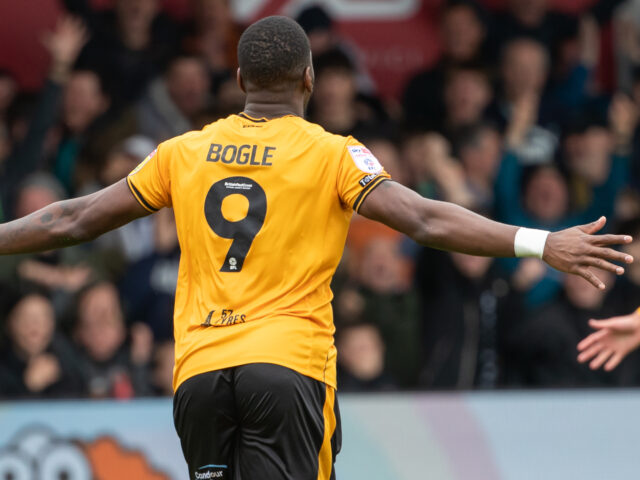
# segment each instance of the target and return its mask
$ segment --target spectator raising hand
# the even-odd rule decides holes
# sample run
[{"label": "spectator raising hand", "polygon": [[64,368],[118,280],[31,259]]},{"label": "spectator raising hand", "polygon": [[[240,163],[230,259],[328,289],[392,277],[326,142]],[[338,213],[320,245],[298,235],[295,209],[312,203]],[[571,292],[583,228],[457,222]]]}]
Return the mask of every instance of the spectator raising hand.
[{"label": "spectator raising hand", "polygon": [[633,100],[623,93],[618,93],[613,98],[609,110],[609,121],[611,129],[615,137],[615,144],[617,149],[622,153],[626,153],[630,147],[632,139],[638,120],[638,110],[636,105]]},{"label": "spectator raising hand", "polygon": [[600,30],[596,19],[591,15],[584,15],[579,22],[579,31],[578,36],[580,55],[580,63],[588,68],[592,68],[596,67],[600,54]]},{"label": "spectator raising hand", "polygon": [[468,206],[473,206],[473,197],[466,188],[464,171],[460,163],[451,157],[451,147],[449,143],[441,134],[431,133],[424,136],[424,167],[438,187],[443,198],[459,205]]},{"label": "spectator raising hand", "polygon": [[69,15],[60,18],[57,23],[54,31],[47,32],[43,35],[42,42],[51,56],[51,62],[50,76],[53,80],[61,83],[66,80],[80,52],[89,39],[88,31],[84,23],[79,18]]},{"label": "spectator raising hand", "polygon": [[536,124],[540,101],[539,95],[535,93],[531,92],[523,95],[513,103],[512,114],[507,126],[505,137],[506,146],[513,149],[517,149],[525,143],[526,137],[531,128]]},{"label": "spectator raising hand", "polygon": [[617,367],[622,360],[632,351],[640,346],[640,312],[637,310],[628,315],[615,317],[604,320],[590,320],[588,325],[597,330],[580,342],[577,347],[580,352],[577,360],[582,363],[590,361],[590,368],[596,370],[603,366],[606,371],[610,371]]}]

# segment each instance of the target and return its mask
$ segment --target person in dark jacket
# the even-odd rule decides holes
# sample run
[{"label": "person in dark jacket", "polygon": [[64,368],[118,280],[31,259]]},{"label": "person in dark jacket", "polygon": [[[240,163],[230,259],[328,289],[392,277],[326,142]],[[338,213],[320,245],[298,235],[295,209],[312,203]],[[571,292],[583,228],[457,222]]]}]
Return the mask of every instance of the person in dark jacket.
[{"label": "person in dark jacket", "polygon": [[[534,387],[601,387],[621,384],[618,375],[597,371],[591,371],[587,365],[578,363],[576,346],[590,331],[588,324],[589,319],[611,316],[617,312],[616,302],[606,302],[608,291],[591,289],[583,280],[566,276],[563,285],[563,295],[549,304],[530,313],[511,334],[509,341],[512,377],[512,384],[521,386]],[[608,286],[612,283],[613,278],[608,275]]]},{"label": "person in dark jacket", "polygon": [[94,10],[88,0],[65,0],[64,4],[69,12],[82,18],[87,24],[91,33],[91,39],[83,50],[79,61],[80,67],[99,71],[109,85],[109,91],[117,105],[138,100],[150,82],[163,71],[169,61],[177,52],[180,44],[178,30],[168,16],[161,12],[159,0],[116,0],[114,8],[102,11]]},{"label": "person in dark jacket", "polygon": [[407,122],[429,128],[438,127],[434,123],[445,115],[445,106],[443,100],[446,85],[451,72],[463,66],[473,65],[476,67],[485,63],[485,46],[487,35],[486,14],[477,3],[469,0],[457,0],[446,2],[442,12],[441,21],[442,54],[436,65],[418,73],[410,79],[403,95],[403,105]]},{"label": "person in dark jacket", "polygon": [[56,321],[50,300],[41,294],[31,293],[21,298],[10,312],[7,323],[9,344],[5,352],[1,355],[0,368],[0,397],[70,397],[79,395],[82,390],[82,379],[78,366],[77,357],[70,343],[56,331]]},{"label": "person in dark jacket", "polygon": [[419,383],[424,387],[442,389],[492,388],[503,385],[508,375],[505,354],[505,340],[509,332],[522,313],[522,302],[519,294],[510,287],[507,275],[493,259],[454,253],[429,252],[425,250],[419,261],[417,269],[418,286],[422,301],[423,342],[425,357]]},{"label": "person in dark jacket", "polygon": [[153,336],[149,328],[141,324],[133,325],[131,329],[131,342],[127,341],[127,330],[116,288],[111,283],[104,282],[90,286],[80,294],[78,302],[78,315],[75,336],[83,355],[83,371],[87,395],[94,398],[128,398],[151,394],[149,365],[152,353]]}]

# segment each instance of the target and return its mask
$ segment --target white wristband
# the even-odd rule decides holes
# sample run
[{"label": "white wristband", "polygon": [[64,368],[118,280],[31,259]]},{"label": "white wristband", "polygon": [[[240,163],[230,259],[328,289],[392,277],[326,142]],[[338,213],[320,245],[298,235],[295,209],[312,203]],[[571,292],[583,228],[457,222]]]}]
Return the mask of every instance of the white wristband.
[{"label": "white wristband", "polygon": [[550,232],[542,230],[532,229],[521,227],[516,232],[514,240],[514,251],[516,257],[536,257],[542,259],[547,237]]}]

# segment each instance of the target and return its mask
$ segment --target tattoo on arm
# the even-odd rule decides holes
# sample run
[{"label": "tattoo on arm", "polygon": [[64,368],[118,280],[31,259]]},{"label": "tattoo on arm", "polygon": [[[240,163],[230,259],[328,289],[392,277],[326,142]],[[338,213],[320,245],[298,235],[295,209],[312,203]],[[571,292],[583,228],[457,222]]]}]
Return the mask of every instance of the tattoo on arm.
[{"label": "tattoo on arm", "polygon": [[148,215],[150,213],[140,205],[131,192],[125,179],[90,195],[55,203],[25,217],[5,224],[0,224],[0,255],[37,252],[65,247],[91,240],[108,231],[119,227],[137,218]]},{"label": "tattoo on arm", "polygon": [[53,203],[39,211],[27,216],[2,225],[0,225],[0,254],[28,253],[70,246],[81,242],[84,239],[73,230],[73,221],[84,206],[87,201],[82,198]]}]

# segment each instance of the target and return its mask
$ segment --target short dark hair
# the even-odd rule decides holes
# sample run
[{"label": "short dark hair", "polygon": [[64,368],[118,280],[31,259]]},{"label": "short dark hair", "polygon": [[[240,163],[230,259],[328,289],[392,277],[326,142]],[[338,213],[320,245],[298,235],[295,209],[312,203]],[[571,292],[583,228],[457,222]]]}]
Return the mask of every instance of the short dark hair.
[{"label": "short dark hair", "polygon": [[486,132],[494,132],[499,134],[499,127],[490,121],[482,120],[482,121],[469,125],[461,127],[454,136],[453,143],[455,155],[458,155],[466,149],[476,147]]},{"label": "short dark hair", "polygon": [[463,62],[449,68],[445,73],[445,83],[447,83],[454,77],[460,73],[474,73],[481,76],[485,79],[490,83],[491,80],[489,71],[484,64],[476,61],[470,61],[466,62]]},{"label": "short dark hair", "polygon": [[307,34],[318,31],[330,31],[333,26],[333,21],[325,9],[318,5],[313,5],[302,10],[295,19],[297,21]]},{"label": "short dark hair", "polygon": [[77,67],[72,70],[72,74],[88,74],[92,76],[96,80],[100,93],[106,97],[111,97],[111,86],[108,79],[107,80],[106,74],[102,74],[100,70],[92,68]]},{"label": "short dark hair", "polygon": [[314,57],[314,70],[317,77],[321,76],[325,71],[338,71],[350,74],[356,73],[356,67],[349,57],[339,48],[332,48],[326,52]]},{"label": "short dark hair", "polygon": [[292,19],[282,16],[270,16],[256,22],[246,29],[239,40],[238,49],[238,59],[241,75],[244,80],[262,89],[275,89],[295,82],[301,79],[305,68],[310,65],[310,46],[309,41],[303,29]]},{"label": "short dark hair", "polygon": [[477,20],[481,23],[486,27],[488,23],[488,15],[484,7],[479,4],[476,0],[448,0],[443,6],[443,13],[447,13],[455,9],[460,8],[467,8],[473,13]]}]

